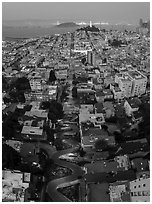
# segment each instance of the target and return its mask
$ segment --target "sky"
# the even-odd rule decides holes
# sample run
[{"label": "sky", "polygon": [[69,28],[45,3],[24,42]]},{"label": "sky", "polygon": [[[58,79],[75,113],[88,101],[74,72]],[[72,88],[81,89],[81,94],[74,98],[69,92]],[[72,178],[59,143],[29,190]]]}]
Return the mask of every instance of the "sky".
[{"label": "sky", "polygon": [[50,20],[55,20],[53,21],[59,20],[66,21],[78,20],[80,21],[91,20],[94,22],[100,21],[100,22],[129,23],[133,24],[138,23],[140,18],[143,18],[145,21],[150,19],[150,3],[146,2],[2,2],[2,18],[3,22],[9,20],[27,20],[31,19]]}]

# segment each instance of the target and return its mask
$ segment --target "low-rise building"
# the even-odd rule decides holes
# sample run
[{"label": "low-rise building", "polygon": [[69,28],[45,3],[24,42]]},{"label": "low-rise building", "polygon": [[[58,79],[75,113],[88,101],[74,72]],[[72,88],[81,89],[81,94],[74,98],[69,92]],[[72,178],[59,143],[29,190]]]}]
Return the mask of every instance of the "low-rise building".
[{"label": "low-rise building", "polygon": [[139,110],[139,107],[135,99],[127,99],[124,104],[124,106],[127,116],[132,116],[133,113]]},{"label": "low-rise building", "polygon": [[83,124],[82,123],[80,128],[81,140],[81,144],[83,148],[87,151],[91,151],[95,149],[95,145],[96,141],[102,139],[107,141],[105,142],[109,143],[107,144],[113,146],[115,145],[115,138],[113,136],[109,136],[107,132],[104,130],[98,127],[87,127],[86,129],[86,125],[84,123]]},{"label": "low-rise building", "polygon": [[2,185],[3,189],[2,196],[2,201],[5,202],[24,202],[25,200],[25,191],[29,186],[31,174],[29,173],[17,171],[3,170],[2,173]]},{"label": "low-rise building", "polygon": [[110,89],[111,89],[114,96],[114,99],[119,101],[120,100],[124,98],[123,92],[121,90],[118,85],[119,84],[113,84],[115,83],[111,84],[110,85]]},{"label": "low-rise building", "polygon": [[139,178],[133,181],[130,181],[130,188],[131,198],[131,202],[150,202],[150,178]]},{"label": "low-rise building", "polygon": [[112,183],[110,184],[109,187],[110,201],[113,202],[129,202],[131,201],[129,189],[129,182],[125,181],[116,181],[118,182]]},{"label": "low-rise building", "polygon": [[112,172],[115,173],[119,171],[127,171],[130,167],[130,163],[128,158],[125,154],[124,156],[118,156],[114,158],[114,160],[97,161],[89,164],[85,164],[85,166],[87,173],[100,173],[104,172],[108,173]]}]

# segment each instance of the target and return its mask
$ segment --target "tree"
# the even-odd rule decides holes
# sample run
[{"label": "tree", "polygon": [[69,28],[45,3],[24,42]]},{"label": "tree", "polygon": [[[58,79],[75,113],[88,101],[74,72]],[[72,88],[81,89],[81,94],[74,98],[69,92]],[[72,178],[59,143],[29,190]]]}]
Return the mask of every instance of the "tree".
[{"label": "tree", "polygon": [[81,59],[81,61],[84,65],[86,62],[86,58],[85,57]]},{"label": "tree", "polygon": [[113,131],[115,132],[113,133],[115,137],[116,142],[119,142],[117,143],[124,141],[125,140],[121,132],[117,131]]},{"label": "tree", "polygon": [[76,78],[75,74],[74,73],[72,78],[73,78],[74,81]]},{"label": "tree", "polygon": [[4,96],[3,100],[6,105],[8,103],[11,102],[11,98],[10,97],[6,97]]},{"label": "tree", "polygon": [[2,90],[4,91],[8,89],[8,85],[7,81],[3,75],[2,78]]},{"label": "tree", "polygon": [[50,102],[48,101],[43,101],[40,106],[40,108],[44,110],[49,109],[50,105]]},{"label": "tree", "polygon": [[108,144],[106,140],[102,139],[98,139],[95,143],[95,147],[96,151],[102,151],[107,149],[108,148]]},{"label": "tree", "polygon": [[143,116],[143,121],[139,124],[138,128],[139,126],[139,132],[143,132],[143,133],[147,139],[150,145],[150,104],[146,102],[144,103],[143,103],[139,106],[139,110],[142,112]]},{"label": "tree", "polygon": [[21,161],[21,155],[14,149],[8,145],[7,144],[3,144],[2,147],[2,168],[12,169],[12,170],[17,168],[20,165]]},{"label": "tree", "polygon": [[56,120],[61,119],[63,116],[63,108],[62,104],[59,103],[54,100],[53,99],[50,103],[48,117],[52,122],[56,122]]},{"label": "tree", "polygon": [[72,89],[72,96],[73,98],[77,98],[77,87],[74,86]]},{"label": "tree", "polygon": [[56,79],[55,73],[52,69],[50,72],[49,78],[49,82],[53,82],[57,80]]},{"label": "tree", "polygon": [[14,82],[16,83],[12,85],[19,91],[31,90],[30,84],[28,78],[24,77],[20,77],[22,78],[17,78],[16,82]]},{"label": "tree", "polygon": [[57,138],[54,143],[54,145],[55,145],[57,150],[60,151],[58,150],[63,150],[63,144],[62,139],[58,138]]},{"label": "tree", "polygon": [[18,101],[22,103],[25,103],[26,100],[23,92],[22,92],[18,94]]},{"label": "tree", "polygon": [[80,157],[84,157],[86,153],[81,146],[79,150]]},{"label": "tree", "polygon": [[108,126],[103,124],[102,126],[101,124],[102,129],[106,131],[108,131]]}]

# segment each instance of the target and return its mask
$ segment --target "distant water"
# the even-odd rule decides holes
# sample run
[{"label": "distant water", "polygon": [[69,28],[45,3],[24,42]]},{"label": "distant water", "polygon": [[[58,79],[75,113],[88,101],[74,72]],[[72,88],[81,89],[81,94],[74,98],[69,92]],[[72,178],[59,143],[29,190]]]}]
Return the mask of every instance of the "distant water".
[{"label": "distant water", "polygon": [[3,26],[2,29],[2,39],[5,40],[10,40],[14,38],[29,38],[42,36],[47,35],[61,34],[69,32],[73,32],[78,28],[76,27],[70,27],[66,28],[56,27],[54,26],[49,28],[43,27],[19,27]]},{"label": "distant water", "polygon": [[[52,26],[50,27],[45,27],[37,26],[33,27],[23,26],[18,27],[8,26],[2,26],[2,39],[5,40],[14,40],[18,38],[31,38],[47,35],[61,34],[69,32],[73,32],[79,27],[66,27],[64,28]],[[135,26],[116,25],[114,25],[116,26],[112,25],[113,26],[102,25],[97,27],[108,29],[106,30],[112,29],[123,30],[127,29],[128,30],[135,30]]]}]

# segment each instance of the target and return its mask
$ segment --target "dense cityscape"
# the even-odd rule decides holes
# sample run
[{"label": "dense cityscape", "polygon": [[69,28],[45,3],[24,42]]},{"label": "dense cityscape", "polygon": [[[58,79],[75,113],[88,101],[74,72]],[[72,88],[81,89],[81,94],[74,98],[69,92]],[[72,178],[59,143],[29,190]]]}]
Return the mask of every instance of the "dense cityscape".
[{"label": "dense cityscape", "polygon": [[2,169],[2,200],[6,202],[106,202],[150,202],[150,21],[146,22],[140,18],[136,31],[121,30],[108,30],[97,27],[91,23],[87,26],[80,26],[73,32],[33,38],[2,42]]}]

